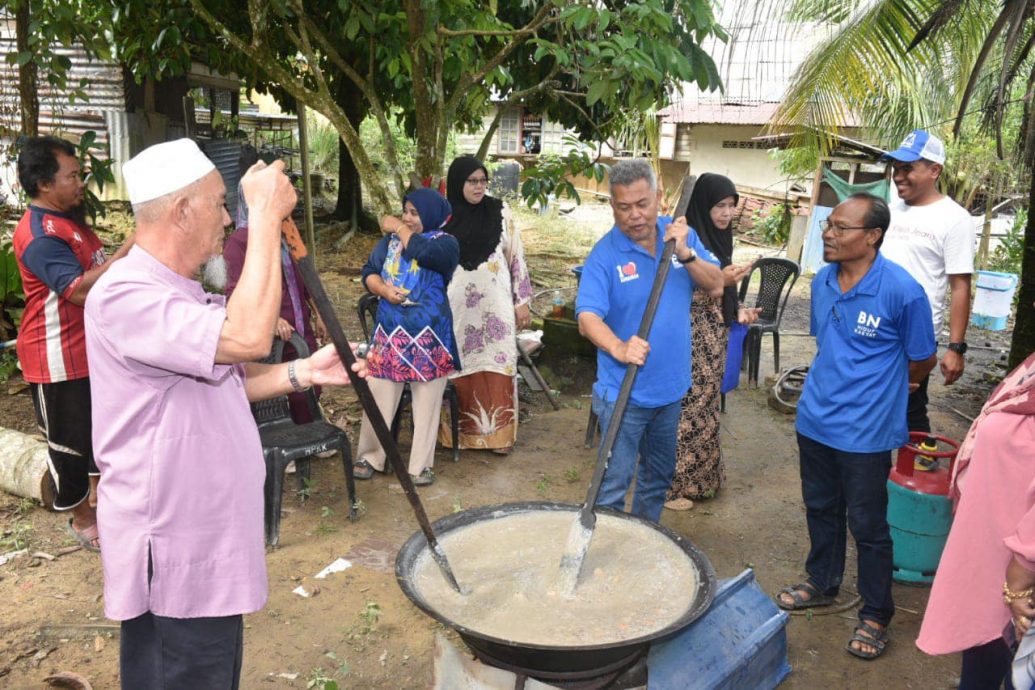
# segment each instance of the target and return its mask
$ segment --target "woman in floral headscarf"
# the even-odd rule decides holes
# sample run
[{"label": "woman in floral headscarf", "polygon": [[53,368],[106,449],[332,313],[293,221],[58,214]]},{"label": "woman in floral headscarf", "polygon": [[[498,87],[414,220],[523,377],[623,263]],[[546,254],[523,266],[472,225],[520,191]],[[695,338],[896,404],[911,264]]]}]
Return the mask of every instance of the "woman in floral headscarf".
[{"label": "woman in floral headscarf", "polygon": [[[531,323],[529,304],[532,297],[532,288],[524,257],[522,243],[509,209],[502,201],[487,194],[488,174],[483,164],[472,156],[460,156],[450,166],[447,177],[447,194],[454,214],[444,229],[458,240],[461,260],[448,290],[463,373],[452,376],[460,401],[460,448],[489,449],[498,454],[509,454],[516,440],[518,419],[516,376],[517,351],[516,333]],[[449,425],[440,426],[439,441],[446,445],[452,444]]]},{"label": "woman in floral headscarf", "polygon": [[[416,486],[429,485],[435,480],[432,469],[439,413],[448,375],[460,368],[454,339],[451,310],[445,290],[457,265],[460,250],[454,237],[439,230],[450,216],[450,204],[436,191],[424,188],[405,195],[402,219],[386,215],[381,224],[385,235],[376,246],[362,272],[363,282],[368,291],[380,297],[370,350],[367,355],[368,384],[379,409],[386,421],[392,420],[406,383],[411,388],[414,430],[408,470]],[[361,427],[354,473],[357,479],[369,479],[377,471],[384,471],[385,454],[365,414]]]}]

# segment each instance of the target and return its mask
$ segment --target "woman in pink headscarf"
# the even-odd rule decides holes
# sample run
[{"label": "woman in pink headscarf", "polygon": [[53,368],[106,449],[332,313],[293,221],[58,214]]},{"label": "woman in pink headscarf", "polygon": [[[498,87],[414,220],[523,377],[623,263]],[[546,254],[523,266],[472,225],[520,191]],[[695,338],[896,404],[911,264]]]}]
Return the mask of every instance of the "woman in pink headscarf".
[{"label": "woman in pink headscarf", "polygon": [[1009,670],[1012,652],[1002,634],[1011,624],[1020,637],[1030,626],[1035,613],[1035,436],[1035,354],[1031,355],[996,388],[970,429],[960,449],[949,492],[956,504],[955,518],[934,581],[917,644],[925,653],[936,655],[962,652],[961,690],[985,690],[1000,687]]}]

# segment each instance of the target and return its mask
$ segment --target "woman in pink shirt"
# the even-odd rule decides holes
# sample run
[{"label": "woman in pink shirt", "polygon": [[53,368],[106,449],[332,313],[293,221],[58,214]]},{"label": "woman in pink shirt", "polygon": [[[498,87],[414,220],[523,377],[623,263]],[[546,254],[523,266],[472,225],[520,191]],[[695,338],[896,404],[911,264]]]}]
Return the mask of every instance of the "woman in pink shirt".
[{"label": "woman in pink shirt", "polygon": [[935,578],[917,644],[925,653],[936,655],[962,652],[961,690],[986,690],[1000,687],[1009,670],[1012,652],[1002,634],[1012,624],[1019,635],[1028,629],[1035,614],[1035,450],[1035,354],[1031,355],[995,389],[968,433],[960,449],[949,494],[956,502],[956,515]]}]

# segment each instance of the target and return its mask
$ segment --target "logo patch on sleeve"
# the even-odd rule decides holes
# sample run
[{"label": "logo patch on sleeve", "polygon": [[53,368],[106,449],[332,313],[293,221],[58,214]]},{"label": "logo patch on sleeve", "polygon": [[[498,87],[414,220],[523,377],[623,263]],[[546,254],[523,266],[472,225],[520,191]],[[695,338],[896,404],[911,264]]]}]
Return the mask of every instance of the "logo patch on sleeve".
[{"label": "logo patch on sleeve", "polygon": [[627,282],[640,278],[635,262],[631,261],[623,265],[616,266],[621,284]]}]

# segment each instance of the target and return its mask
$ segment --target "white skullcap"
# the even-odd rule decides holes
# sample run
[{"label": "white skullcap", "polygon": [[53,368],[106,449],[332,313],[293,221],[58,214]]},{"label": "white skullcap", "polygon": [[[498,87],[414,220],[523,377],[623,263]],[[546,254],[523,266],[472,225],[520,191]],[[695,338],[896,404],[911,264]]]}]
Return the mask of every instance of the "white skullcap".
[{"label": "white skullcap", "polygon": [[166,195],[181,189],[203,177],[216,168],[212,161],[202,152],[195,142],[187,138],[182,138],[177,140],[165,142],[148,147],[123,165],[122,172],[128,189],[129,199],[132,204],[140,204]]}]

